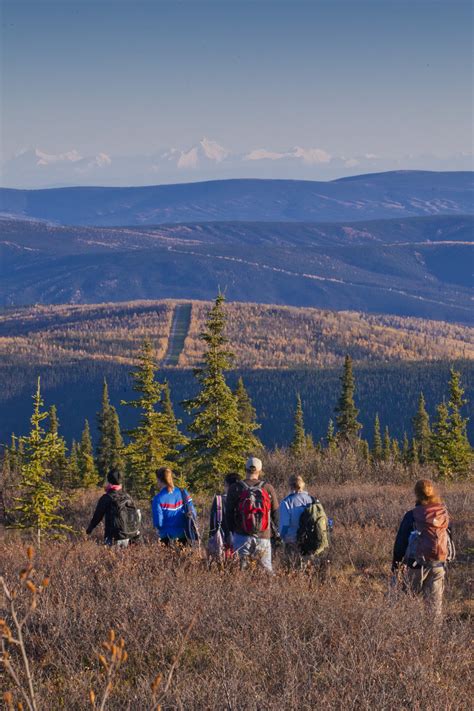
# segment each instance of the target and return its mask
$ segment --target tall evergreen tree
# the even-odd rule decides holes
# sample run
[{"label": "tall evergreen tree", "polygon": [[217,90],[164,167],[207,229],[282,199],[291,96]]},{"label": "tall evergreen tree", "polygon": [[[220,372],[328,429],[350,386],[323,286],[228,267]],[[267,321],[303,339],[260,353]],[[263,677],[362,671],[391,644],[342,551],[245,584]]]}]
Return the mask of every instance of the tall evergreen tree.
[{"label": "tall evergreen tree", "polygon": [[332,451],[337,447],[337,441],[335,433],[334,424],[332,419],[329,419],[325,440],[326,440],[327,450]]},{"label": "tall evergreen tree", "polygon": [[68,463],[68,478],[70,485],[74,488],[80,488],[82,484],[81,479],[79,467],[79,447],[76,441],[72,440]]},{"label": "tall evergreen tree", "polygon": [[80,485],[84,488],[96,487],[99,482],[99,476],[95,464],[93,454],[93,449],[88,420],[85,420],[84,428],[78,450],[78,458],[77,463],[78,465]]},{"label": "tall evergreen tree", "polygon": [[378,413],[375,415],[374,426],[372,456],[374,461],[381,461],[383,454],[383,449],[379,417]]},{"label": "tall evergreen tree", "polygon": [[413,419],[413,433],[418,445],[418,459],[421,464],[427,463],[430,457],[431,435],[429,416],[426,410],[425,401],[423,393],[420,393],[418,404],[417,411]]},{"label": "tall evergreen tree", "polygon": [[187,441],[178,430],[178,422],[172,412],[171,401],[162,400],[167,387],[156,380],[157,367],[154,358],[151,342],[146,339],[141,348],[138,367],[132,374],[134,381],[133,389],[139,396],[133,401],[122,401],[122,405],[127,405],[139,411],[138,425],[127,433],[130,439],[125,448],[126,473],[128,488],[138,496],[148,496],[151,490],[156,484],[156,470],[161,466],[174,464],[179,448]]},{"label": "tall evergreen tree", "polygon": [[69,471],[66,444],[64,438],[59,435],[59,420],[57,414],[57,409],[55,405],[52,405],[49,410],[48,417],[48,432],[56,438],[57,445],[57,449],[49,465],[50,472],[49,477],[54,486],[60,489],[66,489],[69,485]]},{"label": "tall evergreen tree", "polygon": [[[256,412],[251,399],[245,387],[242,377],[239,377],[234,394],[236,399],[239,416],[241,422],[244,426],[250,426],[254,432],[261,427],[257,420]],[[251,448],[253,452],[263,448],[263,446],[259,438],[253,433],[254,442]]]},{"label": "tall evergreen tree", "polygon": [[396,462],[400,462],[401,460],[401,454],[399,442],[397,438],[393,438],[391,442],[391,458]]},{"label": "tall evergreen tree", "polygon": [[391,439],[388,426],[386,426],[384,431],[383,446],[383,450],[382,455],[383,461],[387,462],[390,461],[391,457],[392,448],[391,443]]},{"label": "tall evergreen tree", "polygon": [[465,476],[471,473],[473,458],[473,453],[467,435],[467,428],[468,418],[463,417],[461,410],[468,403],[464,396],[464,389],[461,383],[461,374],[452,368],[450,372],[449,391],[450,396],[448,401],[450,429],[449,458],[453,473],[457,476]]},{"label": "tall evergreen tree", "polygon": [[360,439],[359,444],[359,449],[360,455],[365,462],[370,462],[370,449],[368,441],[365,439]]},{"label": "tall evergreen tree", "polygon": [[214,489],[222,484],[222,475],[243,469],[246,456],[254,450],[255,438],[253,433],[256,428],[255,424],[242,422],[239,414],[237,400],[226,382],[224,372],[232,367],[233,355],[229,349],[225,331],[226,322],[223,295],[219,293],[209,314],[205,329],[200,337],[207,347],[202,368],[195,369],[194,373],[201,387],[199,394],[194,398],[183,403],[185,409],[194,417],[188,429],[194,436],[183,450],[184,460],[189,472],[189,479],[201,489]]},{"label": "tall evergreen tree", "polygon": [[338,438],[346,441],[352,443],[358,438],[359,432],[362,426],[357,419],[359,412],[354,402],[355,382],[352,367],[352,360],[350,356],[346,354],[344,365],[343,375],[341,377],[342,388],[336,411],[336,421],[338,429]]},{"label": "tall evergreen tree", "polygon": [[292,454],[296,456],[301,456],[305,450],[306,446],[306,435],[304,425],[304,419],[301,398],[298,392],[294,419],[294,432],[292,441],[290,447]]},{"label": "tall evergreen tree", "polygon": [[48,413],[43,410],[44,405],[41,394],[40,381],[38,377],[37,390],[33,397],[34,405],[29,436],[22,438],[24,449],[24,457],[21,470],[20,494],[15,500],[16,504],[14,508],[17,517],[14,525],[19,528],[33,530],[37,538],[37,544],[40,545],[42,537],[50,532],[57,533],[67,528],[59,512],[61,507],[61,493],[49,480],[50,476],[50,463],[58,452],[57,432],[45,431],[43,424],[48,417]]},{"label": "tall evergreen tree", "polygon": [[401,455],[402,461],[407,466],[410,462],[410,446],[408,436],[406,432],[406,430],[404,433],[402,447],[402,451]]},{"label": "tall evergreen tree", "polygon": [[467,437],[467,419],[462,416],[461,409],[467,403],[464,399],[464,390],[460,381],[460,373],[451,368],[449,387],[450,398],[447,404],[443,402],[437,408],[435,421],[433,427],[431,442],[432,457],[443,477],[448,478],[467,475],[471,472],[472,464],[472,450]]},{"label": "tall evergreen tree", "polygon": [[120,429],[119,418],[115,407],[110,404],[107,381],[104,379],[102,395],[102,402],[101,409],[97,417],[98,422],[99,438],[96,453],[96,459],[99,476],[104,481],[109,470],[116,469],[123,473],[124,469],[123,449],[124,445]]}]

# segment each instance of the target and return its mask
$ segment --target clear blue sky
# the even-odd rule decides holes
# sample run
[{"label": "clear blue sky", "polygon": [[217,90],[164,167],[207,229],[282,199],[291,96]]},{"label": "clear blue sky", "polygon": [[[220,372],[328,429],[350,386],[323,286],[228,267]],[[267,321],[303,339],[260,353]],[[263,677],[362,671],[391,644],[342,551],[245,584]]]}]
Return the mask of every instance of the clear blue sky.
[{"label": "clear blue sky", "polygon": [[3,0],[2,9],[2,143],[6,158],[26,146],[38,146],[49,153],[77,149],[83,156],[102,152],[119,155],[150,153],[161,148],[191,146],[205,135],[236,152],[255,149],[284,150],[292,146],[318,147],[334,155],[353,156],[369,152],[394,155],[471,153],[472,6],[468,0],[94,0]]}]

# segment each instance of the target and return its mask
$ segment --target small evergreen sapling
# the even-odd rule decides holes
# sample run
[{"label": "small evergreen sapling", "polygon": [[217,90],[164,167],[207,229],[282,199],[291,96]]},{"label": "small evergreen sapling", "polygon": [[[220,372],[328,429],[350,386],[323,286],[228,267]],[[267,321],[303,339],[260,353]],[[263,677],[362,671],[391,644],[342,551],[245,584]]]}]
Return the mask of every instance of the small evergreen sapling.
[{"label": "small evergreen sapling", "polygon": [[33,413],[31,417],[31,430],[27,437],[22,438],[24,449],[23,461],[21,469],[20,494],[15,500],[14,511],[16,515],[15,527],[34,531],[39,546],[44,535],[52,533],[56,535],[66,530],[71,530],[64,523],[63,519],[59,512],[61,507],[61,493],[50,481],[50,464],[60,451],[57,432],[46,431],[43,426],[44,421],[48,418],[48,413],[43,410],[43,403],[40,387],[40,379],[38,378],[37,389],[33,398],[34,404]]}]

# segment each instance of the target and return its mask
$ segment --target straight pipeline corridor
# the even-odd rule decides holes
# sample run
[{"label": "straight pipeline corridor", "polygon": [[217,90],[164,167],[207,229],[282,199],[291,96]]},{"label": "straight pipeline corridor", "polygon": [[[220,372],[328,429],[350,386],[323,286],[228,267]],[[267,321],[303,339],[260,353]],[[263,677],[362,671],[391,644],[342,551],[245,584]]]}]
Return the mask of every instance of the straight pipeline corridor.
[{"label": "straight pipeline corridor", "polygon": [[177,366],[180,354],[183,351],[185,340],[189,330],[191,318],[192,303],[177,304],[174,309],[168,343],[168,348],[164,359],[161,366],[168,367]]}]

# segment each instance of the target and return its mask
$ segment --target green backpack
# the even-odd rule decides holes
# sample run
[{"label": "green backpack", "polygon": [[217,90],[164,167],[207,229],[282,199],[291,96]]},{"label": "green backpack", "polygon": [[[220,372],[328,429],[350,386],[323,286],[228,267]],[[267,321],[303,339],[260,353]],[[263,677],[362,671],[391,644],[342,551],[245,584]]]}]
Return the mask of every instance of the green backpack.
[{"label": "green backpack", "polygon": [[307,505],[300,517],[297,533],[297,541],[301,554],[306,555],[319,555],[329,547],[329,529],[327,516],[322,505],[318,499],[313,498],[312,503]]}]

